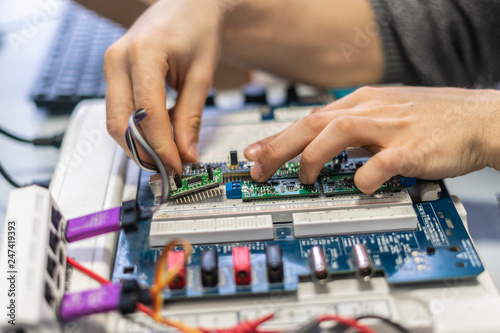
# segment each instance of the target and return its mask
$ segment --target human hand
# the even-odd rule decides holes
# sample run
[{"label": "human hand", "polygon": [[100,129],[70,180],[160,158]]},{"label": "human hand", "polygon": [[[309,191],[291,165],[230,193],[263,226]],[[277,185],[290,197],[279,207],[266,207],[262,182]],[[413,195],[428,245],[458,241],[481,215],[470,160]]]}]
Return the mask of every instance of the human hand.
[{"label": "human hand", "polygon": [[[219,57],[220,40],[219,33],[222,16],[225,10],[224,1],[166,0],[161,0],[151,6],[134,24],[125,35],[106,51],[104,68],[107,85],[106,97],[107,127],[110,134],[130,156],[124,135],[129,117],[135,109],[144,108],[148,115],[140,124],[148,142],[168,169],[173,169],[180,174],[182,170],[181,159],[186,162],[198,162],[198,138],[204,102],[212,83],[213,73]],[[168,112],[166,108],[165,79],[178,93],[176,105]],[[142,159],[152,162],[141,152]]]},{"label": "human hand", "polygon": [[355,173],[355,183],[362,192],[370,194],[377,190],[383,183],[395,175],[434,180],[462,175],[489,166],[500,170],[500,92],[492,90],[475,90],[448,88],[393,87],[383,88],[363,87],[351,94],[301,119],[282,132],[250,145],[245,151],[245,157],[257,161],[251,171],[252,178],[260,182],[267,180],[275,171],[287,161],[302,153],[300,164],[300,181],[308,185],[315,181],[324,164],[348,147],[363,147],[374,153],[373,157]]}]

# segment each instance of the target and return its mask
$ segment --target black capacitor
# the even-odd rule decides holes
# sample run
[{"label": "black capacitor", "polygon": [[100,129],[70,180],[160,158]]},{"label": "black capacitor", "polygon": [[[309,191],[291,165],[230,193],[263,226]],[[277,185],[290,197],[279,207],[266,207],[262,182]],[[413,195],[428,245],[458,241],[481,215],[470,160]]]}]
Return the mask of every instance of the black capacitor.
[{"label": "black capacitor", "polygon": [[179,174],[175,174],[174,177],[174,181],[178,189],[182,187],[183,186],[181,176],[180,178]]},{"label": "black capacitor", "polygon": [[208,175],[209,180],[213,180],[214,176],[213,178],[213,171],[211,166],[209,165],[211,164],[207,164],[206,166],[206,170]]},{"label": "black capacitor", "polygon": [[201,277],[203,287],[216,287],[218,283],[218,257],[216,249],[206,249],[201,251],[200,257],[200,261]]},{"label": "black capacitor", "polygon": [[269,283],[279,283],[283,282],[284,277],[284,273],[282,255],[282,249],[280,245],[276,244],[272,245],[268,245],[265,250],[266,256],[266,263]]},{"label": "black capacitor", "polygon": [[235,166],[239,164],[238,161],[237,151],[230,151],[230,165]]}]

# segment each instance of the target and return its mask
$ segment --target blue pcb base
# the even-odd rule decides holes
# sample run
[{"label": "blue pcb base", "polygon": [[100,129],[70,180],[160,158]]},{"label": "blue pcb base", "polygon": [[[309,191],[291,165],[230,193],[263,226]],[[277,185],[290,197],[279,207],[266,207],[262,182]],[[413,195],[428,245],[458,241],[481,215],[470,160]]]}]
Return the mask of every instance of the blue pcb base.
[{"label": "blue pcb base", "polygon": [[[165,298],[218,297],[224,296],[276,292],[292,292],[297,289],[299,281],[310,279],[310,268],[308,254],[310,248],[317,245],[322,247],[327,258],[331,279],[348,274],[355,275],[350,253],[353,245],[360,242],[366,245],[378,274],[384,274],[389,284],[422,283],[452,279],[469,279],[477,277],[484,269],[480,259],[443,183],[441,198],[437,201],[414,204],[418,219],[418,228],[414,231],[320,237],[294,239],[291,222],[275,224],[275,240],[267,241],[198,245],[193,246],[193,255],[188,265],[187,286],[183,291],[165,291]],[[162,250],[149,247],[149,231],[151,219],[141,220],[139,232],[132,234],[119,233],[113,276],[113,280],[124,278],[138,278],[149,285],[153,284],[155,266]],[[248,246],[251,251],[252,273],[252,284],[247,287],[235,286],[233,276],[231,250],[233,246]],[[217,250],[219,257],[219,285],[215,288],[205,288],[201,287],[199,261],[201,249],[212,248]],[[282,246],[285,281],[280,284],[268,284],[264,250],[268,244],[278,244]],[[153,198],[148,186],[149,174],[142,171],[138,194],[138,201],[145,209],[153,205]]]}]

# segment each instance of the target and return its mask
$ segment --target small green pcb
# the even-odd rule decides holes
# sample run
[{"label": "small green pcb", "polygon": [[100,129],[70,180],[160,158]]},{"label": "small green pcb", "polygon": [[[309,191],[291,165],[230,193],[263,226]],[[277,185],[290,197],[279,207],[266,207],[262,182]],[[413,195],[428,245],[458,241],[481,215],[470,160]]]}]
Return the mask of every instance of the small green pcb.
[{"label": "small green pcb", "polygon": [[289,179],[272,179],[265,183],[257,183],[253,181],[243,181],[241,188],[243,201],[259,200],[264,199],[293,198],[294,197],[316,197],[320,195],[317,181],[312,185],[302,185],[298,179],[299,178],[291,178]]},{"label": "small green pcb", "polygon": [[[324,175],[320,176],[320,179],[323,189],[325,195],[328,196],[339,194],[361,193],[357,187],[354,182],[354,174],[347,174],[345,175]],[[386,182],[380,187],[378,191],[396,191],[402,189],[400,178],[397,176],[392,178]]]},{"label": "small green pcb", "polygon": [[182,186],[176,190],[171,192],[169,198],[175,198],[198,192],[217,187],[223,183],[223,172],[221,168],[217,168],[215,169],[211,169],[210,172],[204,172],[197,175],[188,177],[182,178]]},{"label": "small green pcb", "polygon": [[271,178],[297,178],[299,175],[299,171],[300,163],[298,162],[288,162],[283,165],[283,166],[279,168]]}]

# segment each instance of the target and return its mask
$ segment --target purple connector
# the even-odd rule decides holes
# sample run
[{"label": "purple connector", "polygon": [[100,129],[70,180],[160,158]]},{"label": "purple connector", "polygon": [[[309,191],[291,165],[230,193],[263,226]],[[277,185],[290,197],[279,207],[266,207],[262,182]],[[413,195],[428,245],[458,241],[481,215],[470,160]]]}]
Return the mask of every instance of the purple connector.
[{"label": "purple connector", "polygon": [[68,220],[66,231],[66,238],[69,243],[80,240],[111,232],[118,231],[121,229],[120,220],[120,206],[102,211],[96,213],[73,219]]},{"label": "purple connector", "polygon": [[98,289],[88,290],[88,291],[65,294],[62,299],[59,311],[62,320],[67,321],[75,319],[83,316],[87,316],[93,314],[111,311],[118,310],[120,306],[120,300],[122,288],[121,284],[118,283],[114,284],[107,284]]}]

